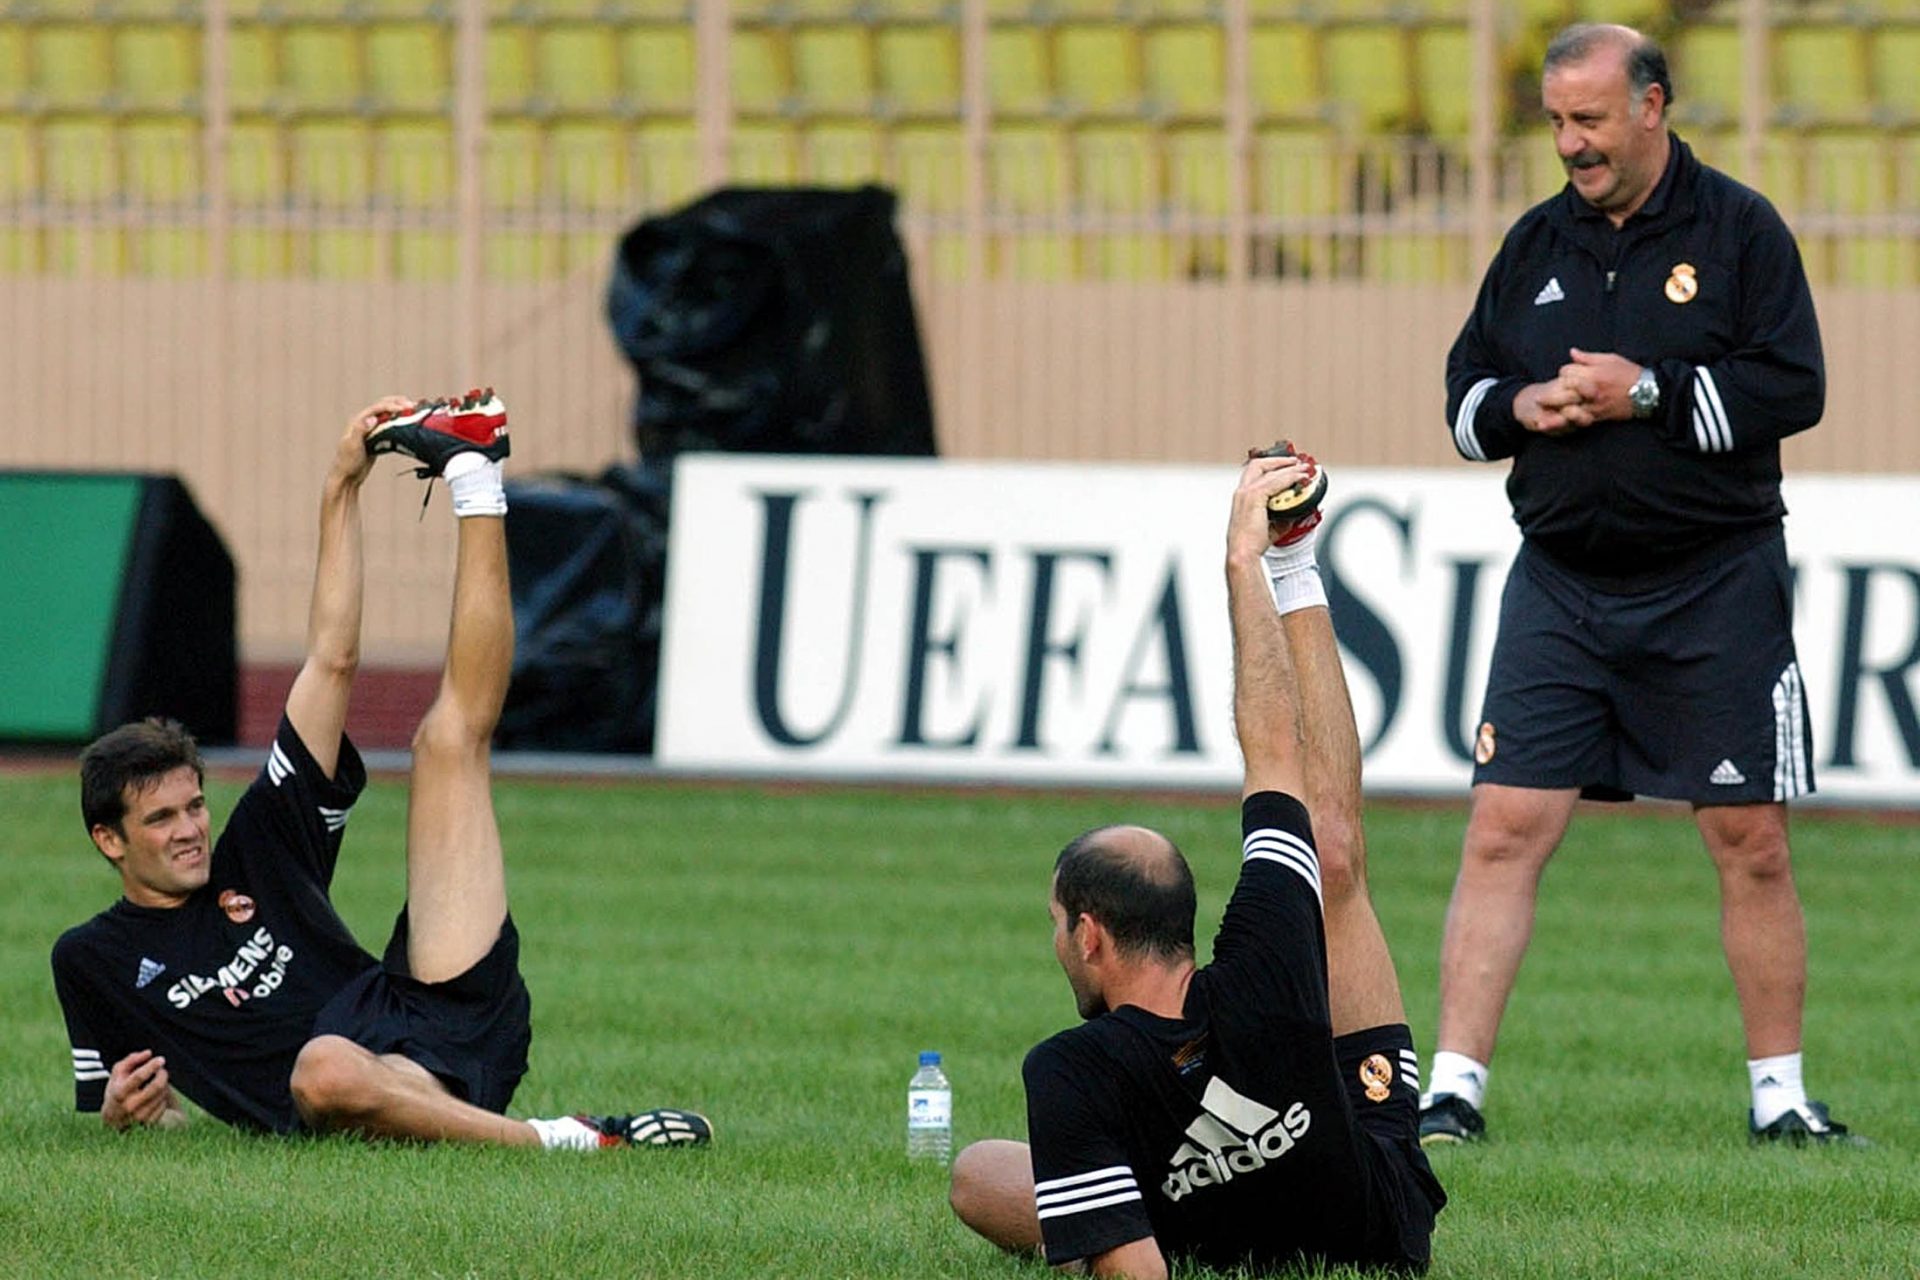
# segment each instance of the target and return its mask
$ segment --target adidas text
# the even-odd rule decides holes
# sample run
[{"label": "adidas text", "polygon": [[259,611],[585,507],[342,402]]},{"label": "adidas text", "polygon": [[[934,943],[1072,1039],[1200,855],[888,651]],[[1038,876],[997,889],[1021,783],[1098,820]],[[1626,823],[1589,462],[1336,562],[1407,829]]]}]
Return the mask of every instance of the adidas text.
[{"label": "adidas text", "polygon": [[1296,1101],[1280,1119],[1238,1147],[1202,1153],[1187,1145],[1181,1150],[1190,1156],[1188,1162],[1172,1170],[1160,1189],[1168,1199],[1176,1202],[1194,1191],[1230,1182],[1237,1175],[1254,1172],[1286,1154],[1311,1127],[1311,1113],[1302,1103]]}]

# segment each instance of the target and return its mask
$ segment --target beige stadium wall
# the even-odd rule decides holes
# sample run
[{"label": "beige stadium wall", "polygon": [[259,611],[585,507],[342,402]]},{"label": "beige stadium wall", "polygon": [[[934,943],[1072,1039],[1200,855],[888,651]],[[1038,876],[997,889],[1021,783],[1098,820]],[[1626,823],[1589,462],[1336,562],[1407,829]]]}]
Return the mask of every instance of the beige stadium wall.
[{"label": "beige stadium wall", "polygon": [[[178,472],[226,539],[240,570],[242,656],[249,663],[288,662],[302,647],[319,481],[349,413],[387,391],[426,394],[489,380],[513,409],[514,473],[593,472],[634,455],[628,421],[634,383],[602,321],[602,278],[576,277],[547,285],[488,286],[481,299],[479,369],[458,368],[459,293],[446,285],[298,282],[10,279],[0,291],[0,383],[6,388],[0,467]],[[1471,298],[1470,288],[1327,284],[961,283],[920,278],[915,296],[933,381],[941,452],[948,457],[1186,462],[1235,459],[1247,445],[1287,434],[1308,441],[1330,465],[1458,466],[1443,420],[1441,373],[1446,349]],[[1818,293],[1831,379],[1826,423],[1788,445],[1788,468],[1832,472],[1920,472],[1920,435],[1885,412],[1920,346],[1920,293],[1830,289]],[[368,584],[366,660],[387,666],[433,663],[443,639],[453,540],[443,492],[422,518],[419,485],[388,459],[366,489]]]}]

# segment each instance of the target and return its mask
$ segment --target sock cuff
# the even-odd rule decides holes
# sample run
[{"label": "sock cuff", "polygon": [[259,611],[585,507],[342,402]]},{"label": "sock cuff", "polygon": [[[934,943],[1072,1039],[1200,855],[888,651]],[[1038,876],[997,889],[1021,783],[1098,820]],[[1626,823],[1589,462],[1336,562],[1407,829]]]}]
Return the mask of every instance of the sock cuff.
[{"label": "sock cuff", "polygon": [[476,453],[462,453],[449,459],[444,473],[451,493],[455,514],[460,517],[477,516],[503,516],[508,511],[504,493],[502,468],[498,462],[491,461]]},{"label": "sock cuff", "polygon": [[1326,606],[1328,601],[1324,586],[1316,566],[1310,563],[1279,576],[1270,577],[1270,587],[1277,610],[1283,616],[1294,611],[1317,606]]}]

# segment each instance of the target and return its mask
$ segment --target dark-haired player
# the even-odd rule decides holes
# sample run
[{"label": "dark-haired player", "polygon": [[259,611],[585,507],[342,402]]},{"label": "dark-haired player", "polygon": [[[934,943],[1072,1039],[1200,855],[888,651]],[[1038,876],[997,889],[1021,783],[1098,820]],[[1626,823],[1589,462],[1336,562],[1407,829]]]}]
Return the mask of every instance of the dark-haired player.
[{"label": "dark-haired player", "polygon": [[1269,527],[1269,501],[1313,476],[1312,459],[1285,455],[1249,459],[1233,499],[1226,564],[1234,656],[1236,728],[1245,761],[1242,870],[1206,967],[1194,965],[1194,882],[1183,856],[1163,834],[1136,826],[1105,827],[1077,837],[1057,858],[1050,899],[1055,951],[1085,1022],[1042,1042],[1025,1059],[1030,1145],[994,1139],[965,1148],[953,1168],[951,1203],[967,1225],[1008,1250],[1042,1249],[1049,1263],[1084,1262],[1092,1274],[1163,1278],[1174,1260],[1259,1270],[1304,1260],[1396,1270],[1423,1270],[1443,1194],[1416,1141],[1417,1069],[1391,957],[1367,897],[1360,823],[1360,745],[1312,547],[1319,514]]},{"label": "dark-haired player", "polygon": [[[501,465],[509,450],[505,407],[487,392],[451,402],[385,398],[353,416],[335,451],[325,488],[306,659],[293,685],[267,760],[215,843],[196,744],[176,723],[155,719],[119,727],[82,755],[82,810],[89,837],[122,877],[122,900],[61,936],[52,953],[55,984],[71,1040],[77,1106],[115,1129],[184,1124],[180,1093],[226,1123],[275,1132],[343,1130],[373,1136],[567,1148],[707,1142],[712,1128],[695,1113],[662,1109],[629,1116],[512,1120],[503,1113],[527,1065],[529,998],[518,968],[519,939],[507,907],[501,844],[491,801],[489,741],[505,697],[513,649]],[[364,573],[358,493],[376,455],[390,451],[414,458],[423,477],[445,477],[458,521],[457,564],[443,683],[414,736],[406,854],[407,899],[381,960],[362,949],[332,906],[328,892],[349,814],[367,779],[358,753],[343,732],[359,651]]]}]

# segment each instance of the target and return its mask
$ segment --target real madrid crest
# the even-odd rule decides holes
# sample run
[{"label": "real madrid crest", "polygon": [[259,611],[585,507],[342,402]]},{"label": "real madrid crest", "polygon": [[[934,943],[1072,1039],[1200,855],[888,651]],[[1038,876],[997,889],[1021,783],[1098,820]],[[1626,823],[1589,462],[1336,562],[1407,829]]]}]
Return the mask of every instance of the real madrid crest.
[{"label": "real madrid crest", "polygon": [[1690,302],[1697,294],[1699,288],[1695,269],[1691,264],[1682,262],[1673,266],[1664,286],[1665,296],[1674,304],[1684,304]]},{"label": "real madrid crest", "polygon": [[1474,754],[1476,764],[1485,765],[1491,762],[1496,752],[1496,733],[1494,725],[1490,722],[1483,722],[1479,728],[1476,739]]},{"label": "real madrid crest", "polygon": [[1358,1071],[1358,1077],[1369,1100],[1376,1103],[1385,1102],[1390,1095],[1390,1086],[1393,1079],[1393,1067],[1384,1055],[1376,1053],[1370,1055],[1361,1062]]}]

